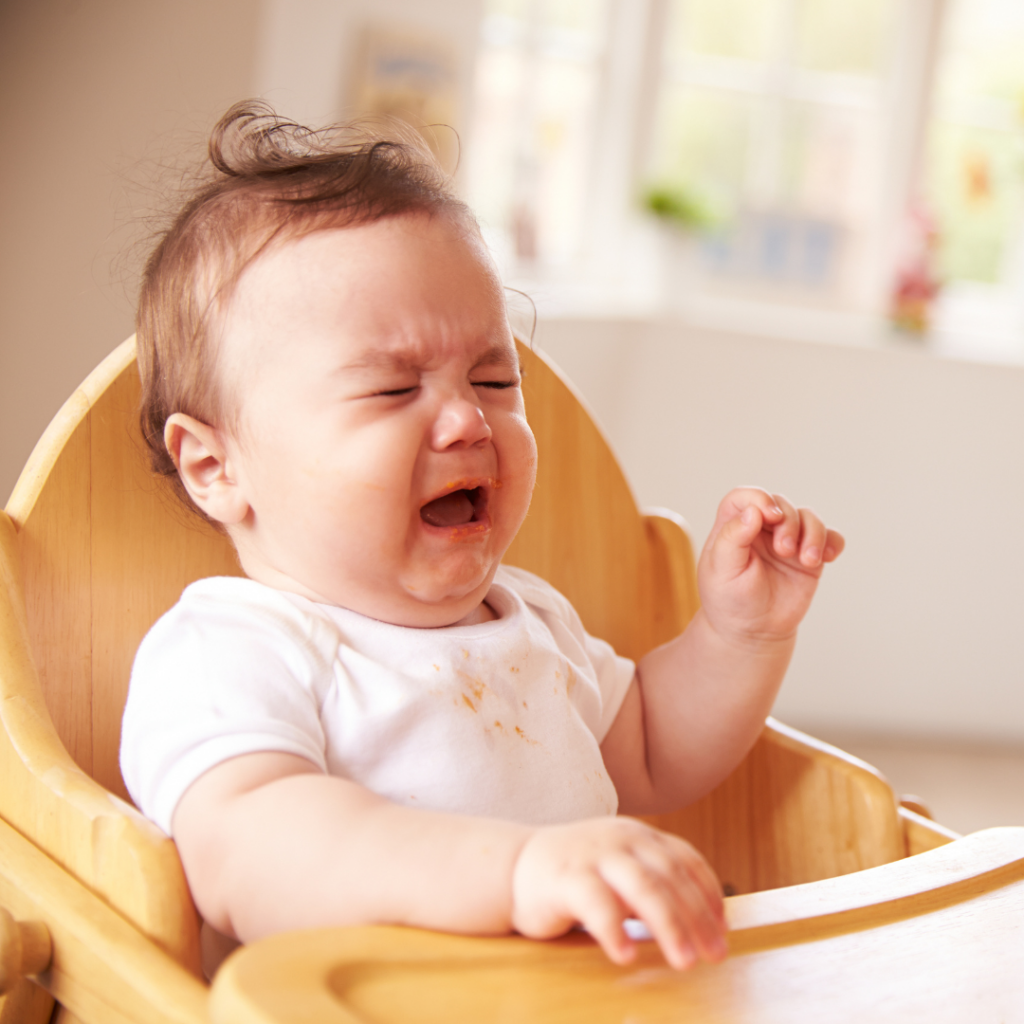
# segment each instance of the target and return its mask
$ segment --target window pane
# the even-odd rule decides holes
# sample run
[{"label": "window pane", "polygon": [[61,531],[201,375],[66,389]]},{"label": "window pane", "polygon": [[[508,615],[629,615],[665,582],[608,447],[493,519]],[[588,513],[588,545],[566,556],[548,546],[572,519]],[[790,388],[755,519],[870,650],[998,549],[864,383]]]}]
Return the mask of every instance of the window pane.
[{"label": "window pane", "polygon": [[871,111],[820,104],[794,102],[787,105],[788,112],[782,179],[782,203],[788,207],[850,225],[869,216],[879,175],[878,159],[880,151],[877,120]]},{"label": "window pane", "polygon": [[586,181],[589,163],[594,79],[591,69],[566,60],[549,59],[542,64],[539,82],[539,106],[533,142],[533,148],[537,177],[534,197],[538,248],[548,259],[558,262],[570,257],[581,231],[587,193],[582,183]]},{"label": "window pane", "polygon": [[996,283],[1005,277],[1007,257],[1015,239],[1020,236],[1024,197],[1024,5],[1017,0],[963,0],[953,3],[944,37],[937,84],[937,100],[930,136],[928,160],[928,186],[940,224],[940,260],[943,277]]},{"label": "window pane", "polygon": [[669,58],[676,58],[687,52],[763,61],[771,55],[777,0],[671,0],[667,50]]},{"label": "window pane", "polygon": [[941,121],[933,127],[931,143],[931,185],[940,225],[940,265],[943,278],[995,282],[1002,280],[1004,259],[1015,228],[1019,230],[1022,161],[1020,140],[1009,133],[948,121]]},{"label": "window pane", "polygon": [[524,21],[529,17],[530,0],[488,0],[486,7],[487,16],[492,18],[499,17],[504,17],[515,20]]},{"label": "window pane", "polygon": [[483,220],[495,224],[503,224],[507,218],[516,175],[517,139],[515,128],[522,118],[520,101],[528,70],[527,61],[523,53],[516,49],[494,47],[488,52],[486,60],[481,60],[477,71],[477,115],[474,121],[469,169],[473,205]]},{"label": "window pane", "polygon": [[890,23],[893,11],[893,0],[799,0],[797,8],[795,51],[795,62],[798,67],[825,72],[874,76],[881,72],[890,31]]},{"label": "window pane", "polygon": [[591,39],[599,37],[603,30],[606,16],[606,3],[602,0],[545,0],[540,5],[539,11],[543,26],[548,29],[561,30],[584,34]]},{"label": "window pane", "polygon": [[757,102],[750,97],[688,87],[667,85],[663,93],[652,172],[654,180],[706,195],[731,209],[736,206],[744,190],[750,129]]},{"label": "window pane", "polygon": [[475,113],[467,172],[470,200],[486,226],[501,233],[520,259],[560,262],[572,256],[580,240],[586,205],[599,70],[606,40],[608,0],[487,0],[477,72]]}]

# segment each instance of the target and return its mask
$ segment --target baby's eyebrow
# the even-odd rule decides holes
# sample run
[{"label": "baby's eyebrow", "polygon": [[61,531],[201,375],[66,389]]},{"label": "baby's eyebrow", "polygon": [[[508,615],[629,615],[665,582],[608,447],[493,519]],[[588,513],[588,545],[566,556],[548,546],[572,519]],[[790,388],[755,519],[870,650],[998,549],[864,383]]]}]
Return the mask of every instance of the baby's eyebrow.
[{"label": "baby's eyebrow", "polygon": [[515,349],[505,344],[497,343],[488,347],[474,365],[474,367],[487,366],[504,366],[518,371],[520,365],[518,355]]},{"label": "baby's eyebrow", "polygon": [[[338,367],[339,372],[345,372],[370,369],[403,370],[419,368],[423,362],[423,354],[414,348],[371,348]],[[510,346],[499,343],[494,343],[484,350],[474,364],[474,368],[482,366],[504,366],[518,370],[519,366],[518,356]]]},{"label": "baby's eyebrow", "polygon": [[402,370],[416,367],[419,361],[413,352],[405,350],[392,350],[370,349],[338,367],[338,371],[343,373],[354,370],[377,369],[397,369]]}]

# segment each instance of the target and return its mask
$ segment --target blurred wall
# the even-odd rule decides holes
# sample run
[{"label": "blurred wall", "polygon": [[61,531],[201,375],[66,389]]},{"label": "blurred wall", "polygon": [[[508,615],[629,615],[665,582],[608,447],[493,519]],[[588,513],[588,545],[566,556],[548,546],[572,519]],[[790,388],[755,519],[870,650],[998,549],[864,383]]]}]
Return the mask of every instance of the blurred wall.
[{"label": "blurred wall", "polygon": [[324,124],[356,111],[353,107],[353,86],[361,64],[360,53],[367,29],[384,27],[415,33],[443,42],[453,55],[459,100],[456,126],[465,142],[473,72],[484,0],[301,0],[264,0],[264,26],[257,51],[256,92],[290,117],[306,124]]},{"label": "blurred wall", "polygon": [[173,180],[183,152],[198,149],[210,124],[232,102],[251,93],[260,10],[257,0],[176,0],[175,4],[140,0],[14,0],[0,4],[0,93],[7,123],[0,204],[0,502],[7,497],[36,440],[71,391],[100,359],[132,331],[135,280],[132,242],[147,230],[136,225],[136,212],[161,205],[161,184]]},{"label": "blurred wall", "polygon": [[1024,743],[1024,544],[1020,543],[1024,490],[1024,369],[941,361],[913,348],[884,350],[717,335],[672,324],[557,320],[540,323],[536,343],[552,355],[593,405],[643,505],[667,506],[687,517],[699,547],[710,530],[719,500],[734,486],[757,483],[813,508],[847,537],[848,549],[826,572],[801,634],[794,661],[774,712],[786,722],[822,735],[856,732]]}]

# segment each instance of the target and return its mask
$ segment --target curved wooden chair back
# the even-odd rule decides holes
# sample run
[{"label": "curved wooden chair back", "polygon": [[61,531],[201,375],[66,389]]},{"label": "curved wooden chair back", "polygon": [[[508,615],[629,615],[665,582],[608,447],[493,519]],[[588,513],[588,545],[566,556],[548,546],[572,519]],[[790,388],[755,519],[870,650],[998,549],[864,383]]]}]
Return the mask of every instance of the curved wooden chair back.
[{"label": "curved wooden chair back", "polygon": [[[0,671],[4,732],[0,739],[0,816],[182,962],[193,967],[198,958],[197,923],[173,844],[131,807],[118,769],[119,728],[132,659],[145,632],[190,582],[203,576],[240,573],[227,539],[178,507],[166,484],[150,475],[136,423],[139,384],[131,338],[100,364],[54,419],[30,460],[0,521],[3,601],[0,617]],[[588,629],[633,658],[680,632],[695,612],[698,603],[692,547],[682,520],[667,513],[641,514],[618,464],[583,403],[561,376],[538,352],[522,346],[527,408],[540,451],[538,483],[530,513],[506,560],[543,575],[572,599]],[[884,863],[904,855],[904,841],[892,792],[876,772],[843,754],[789,730],[770,726],[743,765],[719,789],[690,809],[654,820],[692,840],[708,856],[731,891],[742,892],[809,881]]]}]

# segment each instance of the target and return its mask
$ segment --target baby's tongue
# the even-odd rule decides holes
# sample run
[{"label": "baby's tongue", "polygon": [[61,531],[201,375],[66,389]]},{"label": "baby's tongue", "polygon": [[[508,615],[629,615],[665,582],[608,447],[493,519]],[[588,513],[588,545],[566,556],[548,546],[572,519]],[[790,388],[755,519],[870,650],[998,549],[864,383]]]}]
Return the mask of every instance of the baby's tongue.
[{"label": "baby's tongue", "polygon": [[472,520],[474,512],[473,504],[467,491],[463,489],[448,494],[432,501],[421,508],[421,518],[429,524],[440,527],[449,527],[467,524]]}]

